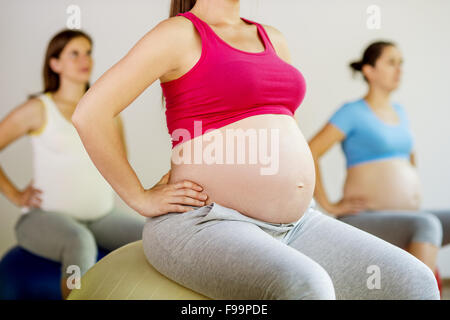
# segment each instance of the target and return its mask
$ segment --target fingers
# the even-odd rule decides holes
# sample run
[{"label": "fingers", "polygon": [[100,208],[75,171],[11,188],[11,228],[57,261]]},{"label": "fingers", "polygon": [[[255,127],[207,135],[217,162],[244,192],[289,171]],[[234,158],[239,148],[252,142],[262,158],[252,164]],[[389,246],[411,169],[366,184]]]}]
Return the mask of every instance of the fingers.
[{"label": "fingers", "polygon": [[180,182],[174,184],[174,188],[176,189],[187,188],[193,189],[198,191],[202,191],[203,189],[201,186],[195,183],[188,180],[184,180]]},{"label": "fingers", "polygon": [[[175,189],[170,200],[171,203],[175,203],[179,204],[197,206],[204,206],[205,202],[208,197],[206,193],[193,190],[189,188],[182,188],[180,189]],[[195,184],[189,181],[185,181],[182,183],[195,187]]]},{"label": "fingers", "polygon": [[365,198],[361,197],[357,197],[355,198],[351,198],[350,197],[349,202],[352,203],[360,205],[364,204],[368,201]]},{"label": "fingers", "polygon": [[367,206],[366,199],[362,197],[354,197],[356,198],[352,198],[348,199],[347,203],[346,208],[348,212],[353,214],[358,213],[367,209]]},{"label": "fingers", "polygon": [[39,200],[33,200],[29,202],[27,206],[30,207],[40,208],[41,204],[41,201]]},{"label": "fingers", "polygon": [[202,192],[199,192],[191,189],[185,188],[181,189],[177,189],[171,194],[174,196],[187,196],[201,201],[205,201],[207,198],[207,197],[206,193]]},{"label": "fingers", "polygon": [[346,214],[353,215],[355,215],[361,212],[361,210],[355,209],[351,209],[347,211],[346,210]]},{"label": "fingers", "polygon": [[30,185],[26,188],[26,190],[22,192],[20,203],[22,206],[33,207],[40,207],[42,202],[42,200],[40,197],[43,192],[39,189],[35,188]]},{"label": "fingers", "polygon": [[42,190],[36,188],[32,188],[30,191],[28,201],[27,200],[28,206],[40,207],[39,206],[41,205],[42,201],[41,197],[42,191]]},{"label": "fingers", "polygon": [[367,209],[366,208],[364,205],[353,204],[348,207],[348,212],[351,213],[358,213]]},{"label": "fingers", "polygon": [[203,188],[199,185],[191,181],[187,180],[184,180],[177,183],[166,185],[167,186],[158,187],[164,195],[166,205],[164,210],[167,212],[177,212],[181,213],[190,211],[196,209],[189,206],[201,207],[205,205],[208,197],[206,193],[202,192]]},{"label": "fingers", "polygon": [[168,206],[167,212],[177,212],[182,213],[194,210],[196,209],[191,207],[181,205],[173,204],[172,204]]},{"label": "fingers", "polygon": [[176,196],[178,197],[174,197],[170,198],[169,203],[174,204],[190,205],[195,206],[204,206],[205,204],[205,202],[203,201],[197,200],[187,196]]},{"label": "fingers", "polygon": [[27,205],[29,207],[40,207],[42,202],[42,200],[40,198],[36,197],[32,197],[28,200]]},{"label": "fingers", "polygon": [[37,188],[34,188],[32,184],[33,183],[31,183],[27,186],[26,191],[33,192],[42,193],[42,190]]},{"label": "fingers", "polygon": [[337,208],[337,212],[340,214],[345,215],[355,215],[367,210],[367,202],[365,198],[363,197],[355,197],[351,198],[345,198],[338,202]]},{"label": "fingers", "polygon": [[367,205],[366,201],[364,200],[358,200],[354,202],[352,202],[352,206],[354,206],[356,208],[365,209]]}]

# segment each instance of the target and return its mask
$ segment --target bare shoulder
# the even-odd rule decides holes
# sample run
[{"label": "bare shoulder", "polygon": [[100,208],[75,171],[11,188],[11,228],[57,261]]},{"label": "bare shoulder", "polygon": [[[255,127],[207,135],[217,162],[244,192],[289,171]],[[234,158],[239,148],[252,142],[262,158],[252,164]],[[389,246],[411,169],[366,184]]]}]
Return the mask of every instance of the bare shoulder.
[{"label": "bare shoulder", "polygon": [[147,57],[157,59],[159,67],[162,69],[159,75],[178,69],[186,55],[186,52],[195,48],[199,44],[198,41],[199,37],[196,38],[196,30],[192,22],[188,19],[182,16],[174,16],[162,20],[148,32],[144,36],[139,42],[137,46],[142,48],[145,52],[155,54]]},{"label": "bare shoulder", "polygon": [[291,57],[288,44],[286,39],[282,32],[278,29],[276,27],[264,24],[260,24],[263,26],[279,57],[288,63],[291,63]]},{"label": "bare shoulder", "polygon": [[39,131],[45,124],[45,106],[39,98],[31,98],[16,107],[7,114],[7,116],[0,121],[0,149],[3,149],[7,145],[13,141],[26,134]]},{"label": "bare shoulder", "polygon": [[15,116],[13,117],[21,121],[25,125],[27,125],[29,130],[33,130],[37,129],[41,126],[43,121],[45,117],[45,107],[41,99],[35,97],[29,99],[15,108],[12,112]]},{"label": "bare shoulder", "polygon": [[152,28],[150,32],[156,32],[161,33],[182,39],[184,35],[188,33],[192,30],[193,26],[192,22],[188,19],[182,16],[176,16],[172,17],[169,17],[162,20],[153,28]]},{"label": "bare shoulder", "polygon": [[183,54],[183,47],[192,43],[192,39],[195,34],[196,30],[192,22],[188,19],[182,16],[173,16],[160,21],[157,25],[148,32],[144,37],[151,37],[161,41],[162,44],[164,44],[172,49],[174,54]]},{"label": "bare shoulder", "polygon": [[17,119],[22,122],[23,126],[23,130],[27,133],[40,129],[42,127],[45,120],[45,107],[41,99],[35,97],[26,101],[20,105],[16,108],[15,112],[17,112]]}]

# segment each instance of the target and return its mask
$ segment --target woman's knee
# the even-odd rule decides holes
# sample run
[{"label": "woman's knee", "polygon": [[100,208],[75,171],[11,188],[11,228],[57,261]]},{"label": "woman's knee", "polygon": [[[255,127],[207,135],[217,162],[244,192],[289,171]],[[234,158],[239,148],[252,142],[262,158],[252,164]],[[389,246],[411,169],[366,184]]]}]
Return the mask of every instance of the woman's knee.
[{"label": "woman's knee", "polygon": [[402,250],[401,254],[392,259],[390,267],[386,273],[381,270],[382,288],[383,290],[383,282],[385,287],[383,291],[384,299],[407,300],[440,300],[440,295],[435,276],[429,267],[412,255]]},{"label": "woman's knee", "polygon": [[440,299],[440,295],[438,286],[436,278],[434,274],[430,268],[420,261],[417,261],[418,266],[414,270],[409,277],[410,281],[407,283],[406,287],[405,292],[407,296],[406,299],[438,300]]},{"label": "woman's knee", "polygon": [[297,268],[297,271],[295,268],[287,269],[291,266],[287,266],[284,268],[274,268],[278,274],[274,284],[269,287],[273,288],[270,299],[273,300],[335,300],[336,298],[334,285],[331,278],[324,268],[317,264],[313,266],[305,266],[301,270]]},{"label": "woman's knee", "polygon": [[440,247],[442,243],[443,232],[442,229],[442,225],[440,221],[437,217],[430,213],[423,212],[418,215],[414,221],[414,233],[412,237],[411,242],[417,242],[430,243],[438,247]]},{"label": "woman's knee", "polygon": [[89,229],[83,226],[82,227],[71,229],[73,230],[68,231],[64,240],[65,241],[65,245],[69,248],[90,248],[95,247],[96,249],[96,243],[94,235],[90,231]]},{"label": "woman's knee", "polygon": [[64,240],[64,244],[62,262],[62,270],[64,275],[67,271],[69,266],[73,265],[78,267],[82,276],[96,261],[98,252],[96,241],[92,233],[86,228],[78,228],[68,232],[67,236]]}]

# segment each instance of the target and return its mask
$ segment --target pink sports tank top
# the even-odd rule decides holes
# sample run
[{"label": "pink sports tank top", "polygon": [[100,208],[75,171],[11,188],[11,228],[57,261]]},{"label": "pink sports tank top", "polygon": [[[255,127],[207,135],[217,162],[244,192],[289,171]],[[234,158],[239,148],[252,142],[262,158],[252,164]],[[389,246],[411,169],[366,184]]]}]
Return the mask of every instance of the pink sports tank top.
[{"label": "pink sports tank top", "polygon": [[298,69],[279,58],[264,28],[259,23],[240,17],[243,21],[257,25],[258,34],[264,44],[264,51],[255,53],[243,51],[231,46],[219,37],[207,23],[201,20],[188,10],[187,12],[178,14],[190,20],[198,31],[202,42],[202,49],[201,56],[197,62],[187,73],[176,79],[160,83],[166,102],[166,112],[167,128],[172,140],[172,148],[178,144],[203,134],[207,131],[213,130],[247,117],[262,114],[284,114],[292,116],[305,97],[306,84],[304,78]]}]

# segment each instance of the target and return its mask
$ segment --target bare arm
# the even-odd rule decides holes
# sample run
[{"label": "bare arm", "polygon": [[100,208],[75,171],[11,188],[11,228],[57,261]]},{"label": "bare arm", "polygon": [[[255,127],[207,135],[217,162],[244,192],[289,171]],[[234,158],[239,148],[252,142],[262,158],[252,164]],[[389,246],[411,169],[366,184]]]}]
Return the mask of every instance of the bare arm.
[{"label": "bare arm", "polygon": [[320,206],[328,212],[337,216],[352,214],[356,214],[361,211],[366,209],[365,200],[360,198],[342,199],[336,203],[331,203],[326,194],[322,181],[319,163],[321,156],[327,152],[335,143],[341,142],[345,138],[345,134],[331,123],[327,123],[316,136],[311,139],[309,143],[314,160],[316,173],[316,185],[314,195]]},{"label": "bare arm", "polygon": [[329,212],[333,211],[332,210],[332,205],[329,200],[324,189],[321,174],[320,168],[319,164],[321,156],[325,154],[334,144],[339,142],[343,140],[345,136],[341,131],[331,124],[327,123],[317,134],[317,135],[310,140],[309,144],[313,157],[315,165],[316,175],[316,182],[314,194],[315,198],[318,202],[322,208]]},{"label": "bare arm", "polygon": [[[191,23],[180,17],[174,17],[162,21],[140,39],[134,47],[117,63],[102,75],[81,99],[72,117],[73,122],[88,153],[94,164],[103,176],[122,199],[131,207],[144,216],[152,216],[171,211],[189,211],[184,207],[179,205],[180,201],[172,199],[176,196],[181,196],[180,192],[175,193],[175,189],[183,188],[194,188],[194,184],[186,182],[178,184],[170,189],[174,192],[170,194],[172,202],[163,202],[170,197],[168,189],[161,189],[158,198],[153,192],[151,197],[144,189],[127,159],[120,135],[114,124],[114,118],[129,105],[149,86],[159,78],[168,72],[177,68],[184,51],[178,49],[184,45],[192,38],[189,33],[191,30],[183,27],[183,23]],[[183,197],[184,204],[201,205],[201,202]],[[194,197],[191,191],[185,191],[185,195],[189,193]]]},{"label": "bare arm", "polygon": [[125,131],[122,117],[119,115],[115,117],[116,121],[116,125],[118,129],[120,137],[121,142],[123,147],[126,158],[128,158],[127,144],[126,143]]},{"label": "bare arm", "polygon": [[[12,110],[0,123],[0,151],[2,150],[12,143],[30,132],[38,129],[43,124],[44,118],[43,105],[39,99],[31,99]],[[17,188],[7,176],[0,166],[0,191],[13,203],[18,206],[23,206],[38,207],[41,202],[39,195],[41,191],[32,187],[30,183],[24,191],[17,190]]]}]

